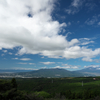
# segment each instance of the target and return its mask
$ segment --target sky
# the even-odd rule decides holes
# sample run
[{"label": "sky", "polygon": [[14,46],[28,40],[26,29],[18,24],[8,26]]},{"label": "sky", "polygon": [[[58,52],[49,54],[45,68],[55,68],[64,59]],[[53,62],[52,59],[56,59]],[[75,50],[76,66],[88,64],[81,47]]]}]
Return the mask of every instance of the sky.
[{"label": "sky", "polygon": [[70,71],[79,70],[84,68],[93,67],[95,68],[100,67],[100,0],[0,0],[0,69],[31,70],[55,68],[63,68]]}]

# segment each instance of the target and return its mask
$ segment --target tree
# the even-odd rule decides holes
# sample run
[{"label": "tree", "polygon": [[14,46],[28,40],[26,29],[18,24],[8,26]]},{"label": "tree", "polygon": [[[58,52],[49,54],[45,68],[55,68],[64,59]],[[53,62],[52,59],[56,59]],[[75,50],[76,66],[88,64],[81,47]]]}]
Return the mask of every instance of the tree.
[{"label": "tree", "polygon": [[71,90],[67,90],[65,93],[66,98],[71,99],[72,98],[72,94]]},{"label": "tree", "polygon": [[15,78],[14,77],[11,81],[12,87],[17,89],[17,83]]}]

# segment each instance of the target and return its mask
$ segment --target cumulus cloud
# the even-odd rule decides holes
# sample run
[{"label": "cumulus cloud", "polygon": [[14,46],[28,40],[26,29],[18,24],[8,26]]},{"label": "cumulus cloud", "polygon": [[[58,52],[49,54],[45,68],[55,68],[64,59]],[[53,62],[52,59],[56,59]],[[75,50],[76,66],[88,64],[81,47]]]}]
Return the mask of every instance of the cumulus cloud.
[{"label": "cumulus cloud", "polygon": [[62,64],[63,68],[69,69],[69,68],[73,69],[77,69],[81,66],[77,65],[72,65],[66,64]]},{"label": "cumulus cloud", "polygon": [[[98,48],[94,50],[91,49],[83,46],[88,44],[92,42],[82,42],[81,44],[81,41],[77,39],[73,39],[70,41],[66,40],[66,37],[68,36],[59,35],[60,31],[61,33],[67,25],[66,23],[60,23],[57,21],[53,20],[52,15],[52,14],[54,7],[54,3],[56,0],[13,0],[14,1],[8,0],[0,0],[0,50],[3,48],[8,49],[12,49],[16,47],[19,47],[18,52],[17,54],[21,55],[26,54],[39,54],[43,56],[46,56],[50,58],[66,58],[68,59],[75,58],[73,59],[81,57],[85,58],[89,57],[90,58],[94,57],[99,54],[100,54],[100,48]],[[73,0],[72,4],[70,5],[76,9],[75,11],[72,10],[71,9],[71,13],[75,13],[83,3],[82,0]],[[25,61],[25,60],[29,60],[31,59],[27,59],[23,58],[25,59],[19,59]],[[69,23],[70,25],[72,24],[70,23]]]},{"label": "cumulus cloud", "polygon": [[82,58],[83,61],[93,62],[93,60],[92,59],[87,57],[88,58]]},{"label": "cumulus cloud", "polygon": [[88,57],[86,58],[82,58],[83,61],[92,62],[100,63],[100,59],[92,59]]},{"label": "cumulus cloud", "polygon": [[55,62],[39,62],[46,65],[55,64]]},{"label": "cumulus cloud", "polygon": [[[19,54],[30,53],[35,54],[42,53],[42,51],[47,50],[52,50],[50,51],[57,49],[62,49],[67,46],[63,44],[67,42],[64,36],[58,34],[61,30],[61,29],[67,25],[64,23],[61,24],[57,21],[53,21],[52,18],[51,13],[53,8],[54,2],[53,0],[43,0],[41,3],[41,0],[36,1],[34,0],[24,0],[26,1],[20,0],[13,0],[13,2],[10,1],[10,0],[6,0],[4,1],[0,1],[0,22],[1,22],[0,27],[0,48],[11,48],[11,49],[17,46],[22,46],[21,50],[17,53]],[[31,13],[32,17],[30,17],[29,18],[28,13]],[[42,6],[41,4],[42,2]]]}]

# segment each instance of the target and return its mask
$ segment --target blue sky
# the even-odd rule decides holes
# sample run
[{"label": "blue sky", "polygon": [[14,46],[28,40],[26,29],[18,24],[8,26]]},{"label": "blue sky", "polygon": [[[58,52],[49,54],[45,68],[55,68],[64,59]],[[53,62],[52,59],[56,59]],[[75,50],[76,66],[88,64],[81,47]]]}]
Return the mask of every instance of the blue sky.
[{"label": "blue sky", "polygon": [[100,67],[100,13],[100,1],[98,0],[24,0],[26,1],[20,0],[0,0],[0,69],[12,69],[35,70],[43,68],[62,68],[73,71],[74,70],[78,70],[89,67]]}]

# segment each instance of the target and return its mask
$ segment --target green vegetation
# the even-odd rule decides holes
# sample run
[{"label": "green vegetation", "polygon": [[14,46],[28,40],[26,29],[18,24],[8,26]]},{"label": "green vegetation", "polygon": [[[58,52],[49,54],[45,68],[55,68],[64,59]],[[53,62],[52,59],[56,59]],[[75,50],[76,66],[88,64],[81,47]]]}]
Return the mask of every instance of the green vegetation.
[{"label": "green vegetation", "polygon": [[[24,78],[2,79],[0,81],[0,100],[100,100],[100,77],[96,78],[94,81],[92,77],[84,77],[74,78],[70,77],[72,78],[28,78],[22,79]],[[83,86],[82,84],[83,81]]]}]

